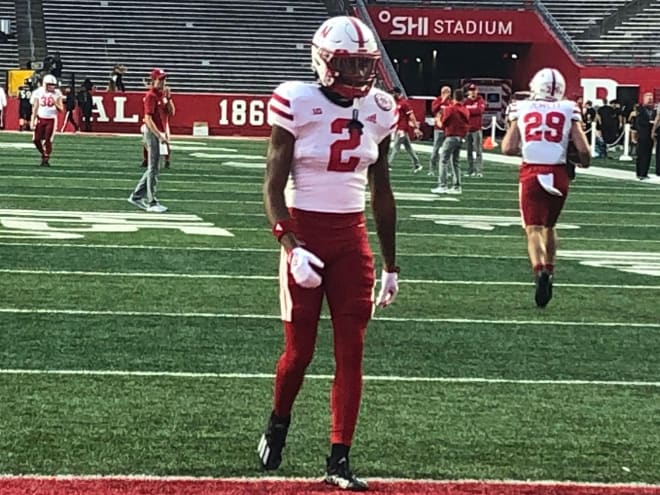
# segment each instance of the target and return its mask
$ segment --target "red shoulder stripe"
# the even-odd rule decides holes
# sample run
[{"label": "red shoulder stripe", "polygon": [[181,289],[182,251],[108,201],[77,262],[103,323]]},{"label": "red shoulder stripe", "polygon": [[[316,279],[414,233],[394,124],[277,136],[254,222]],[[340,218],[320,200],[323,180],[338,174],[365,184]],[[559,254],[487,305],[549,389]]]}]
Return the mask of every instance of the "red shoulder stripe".
[{"label": "red shoulder stripe", "polygon": [[293,121],[294,119],[293,115],[285,112],[272,105],[269,106],[269,111],[289,120]]},{"label": "red shoulder stripe", "polygon": [[290,100],[287,99],[283,97],[276,93],[273,93],[272,96],[273,100],[274,100],[283,105],[290,108],[291,104]]}]

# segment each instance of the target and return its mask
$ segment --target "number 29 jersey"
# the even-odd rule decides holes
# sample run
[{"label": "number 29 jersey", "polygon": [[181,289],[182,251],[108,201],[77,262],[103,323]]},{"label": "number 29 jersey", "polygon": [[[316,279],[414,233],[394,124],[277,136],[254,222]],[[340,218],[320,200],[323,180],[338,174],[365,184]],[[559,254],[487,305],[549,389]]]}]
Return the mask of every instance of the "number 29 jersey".
[{"label": "number 29 jersey", "polygon": [[359,99],[359,120],[363,126],[361,134],[356,128],[349,128],[353,113],[353,106],[345,108],[330,101],[322,92],[318,84],[292,81],[281,84],[273,93],[268,106],[268,124],[280,126],[295,137],[294,153],[289,180],[285,192],[287,206],[309,211],[335,213],[352,213],[364,211],[368,167],[377,161],[379,153],[379,145],[392,131],[396,122],[396,106],[392,97],[383,91],[374,88],[364,97]]},{"label": "number 29 jersey", "polygon": [[526,164],[551,165],[565,165],[570,132],[573,121],[581,121],[581,113],[576,103],[569,100],[552,101],[544,100],[521,100],[512,105],[509,117],[511,121],[516,120],[520,132],[523,161]]}]

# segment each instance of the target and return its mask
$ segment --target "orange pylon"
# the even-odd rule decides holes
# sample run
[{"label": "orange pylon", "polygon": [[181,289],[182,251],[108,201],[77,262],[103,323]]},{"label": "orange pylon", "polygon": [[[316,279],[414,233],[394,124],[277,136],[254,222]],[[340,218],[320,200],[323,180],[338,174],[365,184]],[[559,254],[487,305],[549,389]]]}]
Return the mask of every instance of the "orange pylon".
[{"label": "orange pylon", "polygon": [[492,138],[489,136],[485,138],[483,145],[483,149],[487,150],[491,150],[495,148],[495,144],[493,142]]}]

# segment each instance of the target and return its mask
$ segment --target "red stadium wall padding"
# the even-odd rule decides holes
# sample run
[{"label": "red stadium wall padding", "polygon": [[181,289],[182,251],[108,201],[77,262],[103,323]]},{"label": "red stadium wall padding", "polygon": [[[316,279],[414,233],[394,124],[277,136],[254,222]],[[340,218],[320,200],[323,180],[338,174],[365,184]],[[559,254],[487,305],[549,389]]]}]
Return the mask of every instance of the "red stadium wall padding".
[{"label": "red stadium wall padding", "polygon": [[[173,93],[177,114],[171,119],[171,130],[173,134],[192,135],[195,122],[206,123],[210,136],[267,137],[271,131],[267,123],[267,109],[268,95],[228,94],[193,94]],[[537,69],[546,65],[558,67],[566,76],[568,88],[566,97],[573,98],[581,94],[586,99],[593,99],[604,88],[610,91],[609,98],[616,97],[616,85],[640,85],[640,96],[645,92],[660,89],[660,68],[596,67],[582,67],[557,64],[558,59],[568,60],[558,44],[536,44],[530,51],[534,60],[524,65],[517,77],[527,82]],[[94,97],[94,108],[92,126],[93,132],[124,133],[138,133],[142,122],[142,101],[144,93],[119,93],[95,92]],[[5,130],[18,130],[18,98],[10,98],[5,113]],[[424,121],[426,100],[411,98],[417,121]]]},{"label": "red stadium wall padding", "polygon": [[[252,136],[256,137],[269,135],[270,129],[266,122],[266,108],[269,96],[265,95],[225,94],[193,94],[173,93],[176,110],[176,115],[169,121],[172,134],[192,134],[195,122],[206,123],[210,136]],[[95,92],[93,96],[94,102],[94,109],[92,117],[92,132],[127,133],[138,133],[142,124],[143,92],[135,93],[131,92],[121,93]],[[10,98],[5,117],[5,129],[18,130],[18,99]]]}]

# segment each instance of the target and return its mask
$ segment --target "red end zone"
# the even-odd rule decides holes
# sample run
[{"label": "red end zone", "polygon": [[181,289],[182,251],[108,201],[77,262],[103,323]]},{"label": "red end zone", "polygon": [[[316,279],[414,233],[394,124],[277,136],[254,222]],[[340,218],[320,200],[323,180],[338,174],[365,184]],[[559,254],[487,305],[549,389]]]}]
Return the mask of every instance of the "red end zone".
[{"label": "red end zone", "polygon": [[[194,479],[167,479],[100,477],[93,478],[5,477],[0,479],[0,494],[5,495],[229,495],[262,494],[277,495],[298,494],[313,495],[345,492],[337,490],[318,481],[304,480],[274,480]],[[660,486],[640,485],[610,485],[555,483],[490,482],[468,481],[463,482],[375,480],[370,482],[370,494],[432,495],[660,495]]]}]

